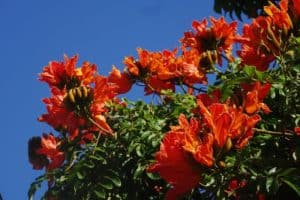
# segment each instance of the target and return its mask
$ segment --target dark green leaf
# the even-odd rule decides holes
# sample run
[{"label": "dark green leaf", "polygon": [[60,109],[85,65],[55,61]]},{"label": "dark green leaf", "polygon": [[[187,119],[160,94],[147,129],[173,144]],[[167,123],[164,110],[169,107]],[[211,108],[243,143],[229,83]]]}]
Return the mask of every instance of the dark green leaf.
[{"label": "dark green leaf", "polygon": [[111,177],[112,176],[104,176],[104,178],[106,178],[110,180],[111,182],[112,180],[112,182],[115,186],[120,187],[121,185],[121,181],[119,177],[115,176]]},{"label": "dark green leaf", "polygon": [[84,177],[79,171],[75,174],[77,175],[78,179],[82,180]]},{"label": "dark green leaf", "polygon": [[141,175],[143,172],[145,168],[145,166],[141,166],[140,163],[134,173],[133,178],[136,179],[137,179],[137,177]]},{"label": "dark green leaf", "polygon": [[281,180],[286,184],[297,193],[297,194],[300,198],[300,177],[298,176],[294,176],[292,177],[283,177]]},{"label": "dark green leaf", "polygon": [[105,199],[106,195],[104,190],[94,190],[95,195],[99,198],[104,199]]},{"label": "dark green leaf", "polygon": [[113,186],[110,180],[106,179],[102,179],[100,183],[99,181],[99,185],[108,190],[114,189],[113,188]]},{"label": "dark green leaf", "polygon": [[96,155],[90,155],[89,157],[92,159],[99,161],[103,162],[102,163],[102,164],[106,164],[107,163],[106,159],[99,155],[95,156]]}]

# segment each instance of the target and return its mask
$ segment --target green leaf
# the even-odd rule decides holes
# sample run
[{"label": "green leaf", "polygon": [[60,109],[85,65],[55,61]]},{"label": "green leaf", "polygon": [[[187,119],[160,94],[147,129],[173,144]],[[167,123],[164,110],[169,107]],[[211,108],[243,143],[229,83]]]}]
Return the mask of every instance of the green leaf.
[{"label": "green leaf", "polygon": [[109,179],[115,186],[120,187],[121,185],[121,181],[119,177],[117,176],[112,176],[114,177],[108,176],[104,176],[104,178]]},{"label": "green leaf", "polygon": [[91,169],[95,167],[95,165],[92,161],[90,162],[84,163],[83,165]]},{"label": "green leaf", "polygon": [[35,180],[30,186],[28,193],[28,199],[33,200],[34,195],[37,189],[39,189],[41,187],[41,183],[48,178],[47,177],[46,175],[42,175],[38,177]]},{"label": "green leaf", "polygon": [[159,174],[153,173],[146,173],[149,178],[153,180],[159,180],[160,178]]},{"label": "green leaf", "polygon": [[281,180],[297,193],[297,194],[300,198],[300,177],[298,176],[295,176],[291,177],[282,177]]},{"label": "green leaf", "polygon": [[141,175],[143,172],[145,168],[145,166],[141,166],[140,163],[134,173],[133,178],[136,179],[137,179],[137,177]]},{"label": "green leaf", "polygon": [[99,181],[99,185],[108,190],[114,189],[113,188],[113,186],[110,180],[106,179],[102,179],[100,183]]},{"label": "green leaf", "polygon": [[299,169],[295,168],[288,168],[284,170],[277,175],[280,176],[287,176],[292,174],[298,171],[299,173]]},{"label": "green leaf", "polygon": [[106,164],[107,163],[106,159],[99,155],[95,156],[96,155],[90,155],[89,157],[92,159],[99,161],[103,162],[102,163],[102,164]]},{"label": "green leaf", "polygon": [[141,144],[137,146],[136,149],[136,153],[139,157],[143,157],[144,155],[142,151],[142,145]]},{"label": "green leaf", "polygon": [[84,179],[84,176],[78,171],[76,174],[79,180],[80,178],[80,180]]},{"label": "green leaf", "polygon": [[104,199],[105,199],[106,194],[104,190],[94,190],[95,195],[99,198]]},{"label": "green leaf", "polygon": [[251,66],[245,66],[243,69],[246,74],[250,77],[253,77],[255,74],[255,70],[256,72],[255,67]]},{"label": "green leaf", "polygon": [[264,81],[266,77],[266,73],[265,73],[255,70],[255,74],[258,80],[260,81]]}]

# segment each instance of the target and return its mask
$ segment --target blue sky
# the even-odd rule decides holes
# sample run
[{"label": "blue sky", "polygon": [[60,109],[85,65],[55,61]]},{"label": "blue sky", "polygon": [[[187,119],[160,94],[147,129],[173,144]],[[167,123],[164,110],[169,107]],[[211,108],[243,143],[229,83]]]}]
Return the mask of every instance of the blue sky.
[{"label": "blue sky", "polygon": [[[46,85],[37,81],[38,74],[47,63],[52,60],[61,60],[64,54],[71,55],[78,53],[81,62],[86,60],[97,64],[100,73],[107,74],[113,64],[122,69],[123,56],[136,55],[136,48],[141,47],[152,50],[172,49],[179,45],[178,41],[186,30],[190,29],[192,20],[214,15],[213,10],[213,0],[190,0],[186,1],[162,0],[129,0],[125,1],[77,0],[0,0],[0,62],[1,67],[0,90],[1,94],[0,103],[1,142],[0,149],[1,162],[0,169],[0,192],[5,200],[18,200],[27,199],[27,190],[30,184],[42,171],[33,170],[27,159],[27,142],[30,137],[40,135],[44,132],[53,130],[45,124],[38,123],[36,118],[46,110],[40,99],[50,95]],[[130,99],[134,99],[143,95],[131,93]]]}]

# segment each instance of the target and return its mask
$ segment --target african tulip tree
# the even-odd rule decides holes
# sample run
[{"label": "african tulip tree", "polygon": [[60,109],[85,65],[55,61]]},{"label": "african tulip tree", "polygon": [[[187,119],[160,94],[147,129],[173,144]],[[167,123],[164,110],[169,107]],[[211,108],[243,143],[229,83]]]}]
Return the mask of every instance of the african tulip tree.
[{"label": "african tulip tree", "polygon": [[[33,196],[36,190],[43,181],[48,181],[48,188],[44,195],[44,199],[141,199],[145,198],[152,199],[274,199],[289,195],[300,196],[300,97],[300,0],[282,0],[252,5],[249,9],[237,7],[230,11],[242,12],[255,17],[250,24],[244,24],[242,33],[237,33],[238,22],[228,22],[223,18],[210,18],[192,22],[192,30],[184,33],[178,48],[156,52],[138,48],[136,57],[128,56],[124,58],[124,68],[121,72],[115,66],[107,77],[98,74],[96,65],[86,62],[79,65],[77,55],[70,58],[65,56],[63,61],[51,61],[39,75],[39,80],[48,84],[51,96],[43,99],[47,112],[37,119],[48,124],[56,131],[31,138],[28,144],[29,160],[34,169],[45,169],[45,173],[33,182],[29,191],[29,197]],[[134,85],[144,87],[145,95],[153,95],[157,97],[157,102],[147,104],[141,101],[131,102],[125,99],[120,99],[118,95],[127,93]],[[215,74],[216,82],[208,84],[207,74]],[[216,1],[217,10],[221,11],[220,2]]]}]

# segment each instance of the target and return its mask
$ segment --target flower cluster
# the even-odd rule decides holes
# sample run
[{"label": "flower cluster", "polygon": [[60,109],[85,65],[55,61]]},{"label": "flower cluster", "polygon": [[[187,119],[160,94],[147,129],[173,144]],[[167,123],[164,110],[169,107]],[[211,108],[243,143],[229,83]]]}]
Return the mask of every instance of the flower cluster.
[{"label": "flower cluster", "polygon": [[[192,22],[192,30],[185,32],[180,41],[180,47],[173,50],[166,50],[154,52],[141,48],[137,48],[138,58],[131,56],[125,57],[123,62],[125,66],[122,72],[114,66],[108,76],[98,75],[96,65],[86,62],[77,68],[78,55],[70,58],[66,56],[62,62],[53,61],[44,67],[43,71],[39,76],[39,80],[48,84],[51,96],[43,99],[47,111],[37,119],[41,122],[45,122],[59,133],[58,137],[51,133],[45,133],[40,137],[34,137],[29,140],[28,146],[29,160],[34,169],[40,169],[53,170],[71,163],[74,152],[68,152],[68,149],[95,150],[98,146],[100,135],[114,136],[117,131],[112,129],[109,122],[118,123],[113,116],[107,121],[109,113],[108,103],[121,104],[116,95],[127,93],[135,82],[138,85],[142,83],[146,96],[153,93],[163,96],[162,101],[169,111],[164,129],[161,142],[159,151],[155,155],[155,161],[147,168],[148,172],[157,173],[172,187],[166,194],[167,199],[171,200],[182,196],[196,187],[204,174],[211,169],[224,170],[227,164],[225,156],[233,152],[242,152],[243,148],[248,144],[259,129],[255,128],[262,118],[262,114],[268,114],[272,111],[264,102],[271,88],[272,76],[265,78],[265,73],[259,71],[266,71],[271,63],[284,54],[288,47],[286,41],[295,36],[300,36],[300,0],[281,0],[277,5],[270,2],[269,6],[264,7],[265,16],[260,16],[254,19],[252,23],[243,27],[243,35],[237,36],[237,22],[227,23],[223,17],[217,19],[213,18]],[[162,90],[170,90],[175,92],[177,86],[181,86],[182,92],[192,95],[193,106],[176,109],[176,105],[166,105],[173,100]],[[223,188],[225,193],[238,198],[238,191],[247,186],[249,182],[245,180],[232,179],[229,183],[227,190]],[[207,73],[216,73],[217,82],[210,93],[203,93],[202,89],[197,88],[198,84],[207,84]],[[234,62],[232,51],[234,43],[240,43],[240,49],[236,54],[241,58],[241,62]],[[225,74],[216,68],[224,63],[230,64]],[[133,176],[138,176],[139,169],[145,169],[150,162],[143,161],[144,167],[139,166]],[[299,137],[300,128],[295,121],[294,131]],[[116,146],[126,152],[126,143]],[[254,70],[252,75],[246,71],[248,67]],[[152,144],[154,149],[160,145],[158,141]],[[118,180],[112,179],[115,185],[120,185]],[[188,109],[189,111],[182,115],[182,109]],[[178,124],[174,126],[174,122],[178,116]],[[263,194],[257,193],[259,197],[264,198]],[[237,73],[231,76],[227,72]],[[131,131],[125,128],[122,132]],[[153,187],[160,188],[159,184]],[[137,153],[141,149],[136,148]],[[287,134],[293,135],[292,131]]]},{"label": "flower cluster", "polygon": [[[171,130],[166,134],[161,146],[160,150],[156,155],[156,163],[152,164],[147,170],[151,172],[158,172],[164,179],[170,183],[173,187],[167,194],[168,200],[175,196],[182,195],[196,186],[200,180],[200,175],[195,176],[194,173],[204,167],[212,167],[219,159],[220,152],[226,152],[233,148],[240,149],[244,147],[253,136],[254,133],[253,128],[261,119],[258,113],[261,110],[267,113],[270,111],[267,105],[262,102],[266,96],[271,86],[269,83],[263,84],[256,82],[253,84],[244,84],[242,88],[243,103],[240,105],[235,104],[230,98],[224,103],[220,103],[220,91],[214,91],[210,97],[208,94],[201,94],[197,96],[198,109],[195,111],[197,115],[189,120],[182,114],[178,120],[180,125],[171,127]],[[170,152],[174,151],[178,152],[176,157]]]},{"label": "flower cluster", "polygon": [[292,9],[289,9],[289,0],[281,0],[278,7],[272,3],[268,6],[264,6],[264,10],[267,16],[259,16],[253,20],[252,24],[248,25],[244,25],[242,37],[238,38],[237,41],[241,43],[241,50],[238,51],[238,55],[241,57],[243,64],[255,66],[259,71],[264,71],[268,68],[270,63],[275,60],[276,56],[280,55],[284,49],[286,42],[285,42],[293,31],[298,29],[293,29],[299,22],[299,1],[295,0],[291,1],[293,2]]},{"label": "flower cluster", "polygon": [[233,59],[232,54],[231,56],[232,50],[232,46],[235,41],[236,37],[237,22],[233,22],[229,24],[225,21],[223,17],[216,19],[212,17],[210,20],[213,27],[207,28],[208,21],[205,19],[200,22],[198,21],[193,21],[192,25],[195,31],[196,32],[185,32],[184,36],[181,40],[184,48],[188,48],[195,49],[200,56],[200,64],[202,67],[211,68],[215,63],[222,64],[222,53],[224,52],[228,60],[232,61]]},{"label": "flower cluster", "polygon": [[108,77],[104,77],[97,74],[97,69],[95,65],[88,62],[84,62],[81,67],[75,67],[79,56],[73,56],[71,59],[65,56],[64,61],[60,62],[53,61],[46,66],[40,75],[39,80],[48,84],[51,92],[51,97],[42,99],[46,106],[47,112],[39,117],[38,120],[47,123],[61,133],[60,137],[55,137],[51,134],[45,134],[42,138],[36,137],[29,141],[29,155],[30,161],[35,169],[42,169],[45,165],[47,169],[57,168],[63,163],[64,154],[60,149],[63,145],[75,139],[81,144],[92,141],[95,135],[100,134],[113,134],[112,130],[106,121],[105,114],[107,111],[105,104],[109,101],[118,101],[114,98],[119,94],[124,93],[130,90],[132,84],[127,74],[121,72],[114,67]]},{"label": "flower cluster", "polygon": [[162,52],[151,52],[144,49],[138,48],[138,58],[136,61],[132,56],[124,58],[124,63],[127,70],[134,80],[139,81],[145,84],[145,93],[149,94],[154,92],[158,93],[162,90],[168,89],[175,90],[175,85],[185,84],[187,86],[191,88],[194,84],[206,84],[207,80],[206,73],[212,71],[212,69],[216,63],[222,64],[222,53],[225,53],[225,57],[229,60],[233,60],[231,53],[233,44],[235,40],[237,23],[235,22],[228,24],[223,17],[219,19],[212,18],[210,19],[212,27],[207,27],[208,23],[206,19],[201,22],[195,21],[191,24],[195,31],[185,32],[184,36],[181,40],[181,55],[177,55],[179,51],[176,49],[172,51],[166,50]]}]

